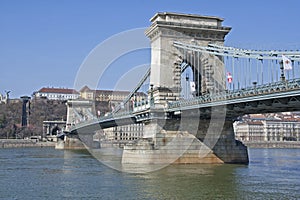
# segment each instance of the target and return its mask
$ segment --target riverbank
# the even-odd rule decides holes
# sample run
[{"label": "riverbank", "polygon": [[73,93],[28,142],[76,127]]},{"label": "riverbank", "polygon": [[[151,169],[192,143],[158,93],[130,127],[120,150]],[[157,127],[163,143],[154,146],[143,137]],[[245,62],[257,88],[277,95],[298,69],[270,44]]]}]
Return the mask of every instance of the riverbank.
[{"label": "riverbank", "polygon": [[252,148],[300,148],[300,141],[266,141],[268,142],[260,141],[247,141],[243,142],[247,147]]},{"label": "riverbank", "polygon": [[[44,142],[32,140],[16,139],[0,139],[0,149],[3,148],[14,148],[33,147],[55,147],[56,143],[57,142]],[[300,148],[300,141],[270,141],[266,142],[256,141],[249,141],[245,142],[242,142],[249,148]]]},{"label": "riverbank", "polygon": [[42,142],[33,140],[15,139],[0,139],[0,149],[3,148],[15,148],[32,147],[55,147],[56,142]]}]

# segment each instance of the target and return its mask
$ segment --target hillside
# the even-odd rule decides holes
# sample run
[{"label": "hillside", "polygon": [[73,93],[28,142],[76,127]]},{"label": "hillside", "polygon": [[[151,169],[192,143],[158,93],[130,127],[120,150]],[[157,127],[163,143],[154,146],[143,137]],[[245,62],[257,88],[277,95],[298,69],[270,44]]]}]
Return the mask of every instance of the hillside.
[{"label": "hillside", "polygon": [[[31,136],[36,135],[41,135],[43,128],[43,121],[62,120],[66,121],[67,116],[67,110],[66,101],[50,100],[37,98],[30,100],[30,111],[28,119],[28,128],[21,128],[22,103],[21,101],[15,101],[8,104],[0,104],[0,138],[22,138]],[[102,116],[107,112],[109,112],[109,103],[104,101],[94,103],[96,108],[93,108],[93,112],[100,110]]]},{"label": "hillside", "polygon": [[34,99],[30,101],[30,111],[28,119],[28,124],[29,124],[27,128],[21,128],[22,101],[6,104],[0,104],[0,138],[22,138],[34,135],[39,135],[42,133],[43,125],[43,120],[66,120],[67,108],[64,101],[56,101],[44,99]]}]

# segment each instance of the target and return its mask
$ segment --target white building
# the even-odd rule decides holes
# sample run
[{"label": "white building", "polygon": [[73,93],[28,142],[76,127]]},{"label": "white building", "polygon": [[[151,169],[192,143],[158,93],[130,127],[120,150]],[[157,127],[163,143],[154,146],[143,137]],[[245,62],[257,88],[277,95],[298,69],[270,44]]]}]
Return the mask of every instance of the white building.
[{"label": "white building", "polygon": [[38,91],[34,93],[34,97],[39,98],[46,98],[50,100],[61,100],[78,99],[79,97],[79,92],[73,89],[61,88],[44,88],[46,87],[42,88]]},{"label": "white building", "polygon": [[265,119],[257,121],[253,121],[237,122],[234,123],[234,127],[236,139],[243,141],[296,141],[300,141],[300,119],[296,118],[290,118],[288,119]]},{"label": "white building", "polygon": [[142,138],[143,134],[143,124],[137,123],[139,124],[133,124],[121,126],[118,126],[110,128],[104,129],[105,138],[107,141],[119,143],[126,143],[132,140],[136,140]]},{"label": "white building", "polygon": [[268,120],[264,121],[264,125],[265,139],[267,141],[278,141],[291,140],[295,140],[299,141],[300,139],[300,123],[299,119],[285,119],[284,121],[282,120]]},{"label": "white building", "polygon": [[235,123],[234,126],[236,136],[236,140],[237,139],[241,141],[264,141],[265,139],[264,128],[264,124],[260,121],[247,121],[249,122]]}]

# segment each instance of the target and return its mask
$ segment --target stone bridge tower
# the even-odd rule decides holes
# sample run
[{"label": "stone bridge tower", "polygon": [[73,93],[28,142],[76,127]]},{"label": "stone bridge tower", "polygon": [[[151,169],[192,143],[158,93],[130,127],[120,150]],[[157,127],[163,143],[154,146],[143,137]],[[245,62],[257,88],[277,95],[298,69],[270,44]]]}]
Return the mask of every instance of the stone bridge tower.
[{"label": "stone bridge tower", "polygon": [[[214,111],[207,110],[203,112],[198,109],[191,111],[179,111],[180,114],[176,114],[168,113],[173,116],[166,116],[164,110],[166,104],[171,101],[179,100],[181,92],[181,83],[182,63],[186,63],[192,68],[193,72],[198,78],[196,87],[198,92],[196,96],[220,91],[225,89],[225,71],[222,58],[217,56],[201,53],[201,56],[196,57],[194,53],[184,48],[180,49],[174,46],[174,41],[189,44],[194,44],[200,46],[208,46],[208,44],[213,44],[223,46],[225,37],[232,28],[222,26],[223,19],[216,17],[201,16],[188,14],[168,13],[157,13],[151,20],[151,25],[146,31],[146,35],[151,39],[151,69],[150,80],[151,88],[149,92],[154,101],[154,105],[150,106],[150,119],[144,122],[143,139],[133,146],[128,146],[124,149],[122,163],[163,163],[167,162],[184,163],[220,163],[224,162],[233,163],[248,163],[247,148],[235,141],[232,123],[231,119],[226,119],[226,106],[221,106]],[[197,68],[193,64],[196,59],[199,64]],[[201,116],[201,114],[207,112],[212,115]],[[213,123],[210,119],[214,119]]]},{"label": "stone bridge tower", "polygon": [[67,106],[67,119],[66,126],[67,130],[72,126],[82,121],[90,120],[94,118],[95,116],[92,114],[93,108],[94,107],[92,102],[87,100],[68,100],[66,104]]},{"label": "stone bridge tower", "polygon": [[[206,46],[210,43],[220,45],[224,45],[224,39],[231,29],[232,28],[222,26],[223,18],[186,14],[170,13],[167,12],[163,13],[158,13],[150,20],[152,24],[145,33],[151,39],[151,69],[150,82],[153,86],[153,95],[155,104],[164,104],[168,101],[178,100],[181,88],[181,72],[180,65],[184,57],[183,52],[179,52],[173,45],[174,41],[191,44],[192,43],[197,45]],[[209,78],[211,72],[211,68],[218,68],[213,71],[217,71],[223,75],[224,67],[221,61],[217,66],[215,61],[217,57],[212,58],[206,54],[206,58],[200,58],[203,66],[202,72],[205,72],[200,76],[201,84],[195,87],[201,87],[202,92],[207,92],[208,88],[214,86],[214,85]],[[222,75],[216,78],[225,85],[224,77]]]},{"label": "stone bridge tower", "polygon": [[[68,132],[72,126],[74,126],[78,123],[83,122],[87,120],[91,120],[95,118],[93,114],[93,108],[94,106],[92,101],[85,100],[81,100],[77,99],[78,100],[68,100],[66,103],[67,109],[67,113],[66,130],[64,130]],[[67,134],[62,138],[58,139],[57,143],[55,147],[57,149],[85,149],[85,147],[82,142],[83,141],[86,145],[90,145],[91,147],[93,140],[93,135],[87,135],[81,134],[79,137],[79,134]]]}]

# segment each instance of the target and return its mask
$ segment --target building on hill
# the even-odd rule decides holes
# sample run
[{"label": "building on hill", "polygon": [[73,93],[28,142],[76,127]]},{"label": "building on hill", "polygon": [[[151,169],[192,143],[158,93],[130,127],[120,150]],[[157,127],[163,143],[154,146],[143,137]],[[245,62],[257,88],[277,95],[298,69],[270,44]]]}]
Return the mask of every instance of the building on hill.
[{"label": "building on hill", "polygon": [[[79,91],[81,99],[100,101],[104,101],[114,103],[119,103],[123,101],[130,93],[129,91],[125,91],[103,90],[93,90],[88,87],[89,86],[85,86]],[[142,101],[144,98],[145,100],[147,96],[145,93],[139,92],[136,95],[137,101]]]},{"label": "building on hill", "polygon": [[46,98],[50,100],[61,100],[78,99],[79,97],[79,92],[73,89],[63,88],[49,88],[43,87],[32,95],[36,98]]},{"label": "building on hill", "polygon": [[[104,146],[106,141],[109,144],[113,144],[121,146],[129,142],[143,137],[143,124],[132,124],[130,125],[126,125],[113,127],[104,129],[100,137],[103,143]],[[125,99],[127,98],[130,93],[129,91],[125,91],[103,90],[91,90],[88,86],[84,86],[79,92],[82,99],[93,101],[102,102],[102,103],[106,102],[108,103],[108,107],[113,109],[113,105],[119,104]],[[134,97],[136,102],[142,101],[147,99],[147,95],[141,92],[137,92]],[[102,107],[101,113],[110,112],[109,110],[104,111]]]}]

